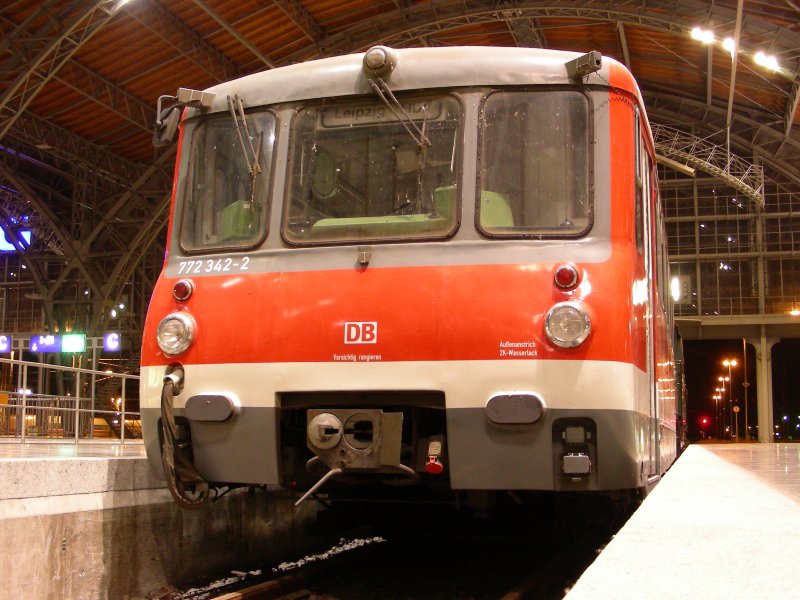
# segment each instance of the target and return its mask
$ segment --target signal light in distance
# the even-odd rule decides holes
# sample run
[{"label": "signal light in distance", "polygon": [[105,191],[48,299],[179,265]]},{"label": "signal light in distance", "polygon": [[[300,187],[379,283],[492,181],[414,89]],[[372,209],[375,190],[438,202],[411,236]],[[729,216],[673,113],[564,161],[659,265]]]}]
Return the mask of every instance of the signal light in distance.
[{"label": "signal light in distance", "polygon": [[708,416],[704,415],[699,418],[699,423],[701,428],[705,429],[706,428],[710,425],[711,421],[711,420]]}]

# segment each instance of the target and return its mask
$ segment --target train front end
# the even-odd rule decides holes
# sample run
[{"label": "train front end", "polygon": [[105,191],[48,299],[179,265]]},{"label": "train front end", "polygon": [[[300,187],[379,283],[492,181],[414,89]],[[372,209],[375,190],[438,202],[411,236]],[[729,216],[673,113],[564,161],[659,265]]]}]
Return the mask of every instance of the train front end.
[{"label": "train front end", "polygon": [[597,56],[525,49],[469,48],[391,50],[379,47],[363,55],[326,59],[254,75],[190,95],[182,124],[167,258],[147,315],[142,356],[142,417],[148,454],[155,469],[166,473],[176,499],[188,507],[201,505],[211,489],[239,485],[280,485],[310,495],[407,488],[411,494],[477,490],[610,490],[642,487],[672,461],[663,451],[670,444],[669,350],[655,282],[657,229],[646,192],[637,193],[637,91],[625,68]]}]

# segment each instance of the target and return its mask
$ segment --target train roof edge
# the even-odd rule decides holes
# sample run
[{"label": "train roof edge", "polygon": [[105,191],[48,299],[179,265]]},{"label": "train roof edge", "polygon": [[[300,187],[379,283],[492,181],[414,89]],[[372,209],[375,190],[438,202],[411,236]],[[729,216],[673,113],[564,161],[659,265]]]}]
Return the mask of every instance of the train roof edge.
[{"label": "train roof edge", "polygon": [[[393,49],[398,58],[397,66],[391,74],[390,86],[394,91],[446,88],[479,85],[563,85],[576,83],[569,75],[565,64],[582,56],[582,53],[547,49],[473,46]],[[227,96],[239,95],[247,106],[259,106],[315,98],[364,95],[372,92],[362,68],[364,52],[314,60],[260,72],[216,85],[205,90],[216,95],[209,112],[228,111]],[[584,84],[620,87],[635,95],[641,103],[641,95],[633,77],[623,64],[608,56],[603,56],[601,69],[582,78]]]}]

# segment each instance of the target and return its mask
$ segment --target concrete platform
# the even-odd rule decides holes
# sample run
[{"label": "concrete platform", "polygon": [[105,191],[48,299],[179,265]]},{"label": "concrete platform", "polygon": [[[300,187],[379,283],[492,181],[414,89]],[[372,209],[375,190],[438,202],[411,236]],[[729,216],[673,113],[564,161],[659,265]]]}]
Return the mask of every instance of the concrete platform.
[{"label": "concrete platform", "polygon": [[0,527],[4,549],[0,554],[0,571],[3,575],[0,598],[117,599],[159,597],[158,590],[186,586],[197,578],[226,574],[233,569],[247,571],[288,555],[303,555],[312,544],[321,542],[304,534],[305,524],[314,518],[316,502],[294,510],[294,497],[275,493],[237,491],[196,511],[182,511],[173,502],[163,483],[150,470],[141,444],[100,444],[0,443]]},{"label": "concrete platform", "polygon": [[567,600],[600,599],[702,599],[773,598],[792,596],[800,586],[800,444],[769,444],[691,445],[566,596]]},{"label": "concrete platform", "polygon": [[155,502],[167,502],[170,498],[163,481],[156,478],[147,465],[143,443],[96,443],[74,444],[39,442],[35,443],[1,443],[0,449],[0,519],[16,518],[127,506]]}]

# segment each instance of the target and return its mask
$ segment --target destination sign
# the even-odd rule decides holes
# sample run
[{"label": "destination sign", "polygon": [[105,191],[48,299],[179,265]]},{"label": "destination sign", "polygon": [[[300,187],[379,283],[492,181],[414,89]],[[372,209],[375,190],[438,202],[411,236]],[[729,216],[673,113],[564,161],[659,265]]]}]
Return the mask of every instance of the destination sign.
[{"label": "destination sign", "polygon": [[[377,102],[375,103],[353,104],[346,104],[327,107],[320,110],[320,123],[323,128],[330,128],[355,125],[399,122],[398,115],[404,118],[400,110],[395,107],[395,111],[390,110],[385,104]],[[415,121],[436,121],[442,119],[442,102],[438,100],[422,99],[401,101],[400,105],[409,117]]]}]

